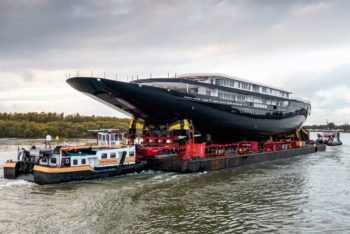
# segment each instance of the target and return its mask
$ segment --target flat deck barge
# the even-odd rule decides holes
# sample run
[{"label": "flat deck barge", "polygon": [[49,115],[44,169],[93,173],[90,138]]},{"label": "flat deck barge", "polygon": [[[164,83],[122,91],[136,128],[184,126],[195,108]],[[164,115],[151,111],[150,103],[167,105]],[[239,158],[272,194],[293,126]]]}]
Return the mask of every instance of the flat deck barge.
[{"label": "flat deck barge", "polygon": [[248,164],[259,163],[273,160],[289,158],[302,155],[306,155],[314,153],[320,151],[326,151],[326,144],[321,144],[319,145],[311,145],[301,148],[288,149],[284,150],[268,152],[255,153],[243,155],[227,154],[227,155],[211,157],[199,158],[189,160],[185,160],[181,157],[173,156],[164,156],[160,155],[153,158],[147,160],[148,164],[148,168],[155,170],[167,171],[176,172],[193,172],[210,171],[219,170],[241,166]]}]

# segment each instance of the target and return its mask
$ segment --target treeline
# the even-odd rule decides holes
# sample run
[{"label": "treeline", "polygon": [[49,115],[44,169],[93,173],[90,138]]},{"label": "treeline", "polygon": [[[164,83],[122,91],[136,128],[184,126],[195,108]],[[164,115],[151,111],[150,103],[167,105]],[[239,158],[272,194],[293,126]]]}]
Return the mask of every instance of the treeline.
[{"label": "treeline", "polygon": [[62,113],[43,113],[31,112],[29,113],[0,113],[0,138],[45,138],[46,135],[57,136],[61,138],[90,138],[94,136],[87,130],[96,129],[106,129],[110,128],[123,130],[127,130],[130,119],[124,118],[90,116],[82,116],[78,114],[70,115],[65,115]]},{"label": "treeline", "polygon": [[341,130],[345,132],[350,132],[350,125],[346,124],[341,125],[337,125],[334,123],[329,123],[325,125],[311,125],[303,126],[306,128],[312,130],[337,130],[337,129]]}]

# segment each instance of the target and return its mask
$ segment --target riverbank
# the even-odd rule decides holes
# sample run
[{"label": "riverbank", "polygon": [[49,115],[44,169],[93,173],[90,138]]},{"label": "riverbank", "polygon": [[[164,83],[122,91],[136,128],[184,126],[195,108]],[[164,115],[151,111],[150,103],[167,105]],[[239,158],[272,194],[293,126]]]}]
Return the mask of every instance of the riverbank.
[{"label": "riverbank", "polygon": [[0,138],[24,138],[28,139],[33,138],[43,138],[47,135],[58,136],[61,138],[92,138],[93,136],[87,130],[96,129],[118,129],[124,131],[128,130],[129,119],[127,118],[104,117],[98,116],[82,116],[78,114],[72,115],[65,115],[62,113],[37,113],[33,112],[31,113],[0,113]]}]

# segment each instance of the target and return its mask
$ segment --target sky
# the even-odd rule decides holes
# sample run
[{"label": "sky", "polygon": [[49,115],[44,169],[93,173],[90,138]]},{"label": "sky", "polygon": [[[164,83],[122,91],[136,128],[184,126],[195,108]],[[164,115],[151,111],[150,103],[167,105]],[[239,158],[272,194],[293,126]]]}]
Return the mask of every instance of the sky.
[{"label": "sky", "polygon": [[222,73],[283,88],[293,92],[295,96],[310,100],[312,104],[312,112],[306,124],[324,124],[328,121],[338,124],[350,123],[350,1],[344,0],[320,1],[254,0],[143,0],[126,1],[118,0],[15,0],[0,0],[0,112],[38,112],[45,111],[83,114],[90,115],[126,117],[124,115],[80,93],[64,82],[69,77],[77,75],[103,77],[127,81],[134,77],[164,76],[185,73],[203,72]]}]

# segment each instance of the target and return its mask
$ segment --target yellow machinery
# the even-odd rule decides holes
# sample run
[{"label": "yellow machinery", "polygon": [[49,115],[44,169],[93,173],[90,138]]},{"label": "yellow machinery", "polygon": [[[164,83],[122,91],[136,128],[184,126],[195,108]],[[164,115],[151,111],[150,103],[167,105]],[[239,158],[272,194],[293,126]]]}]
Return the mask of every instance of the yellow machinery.
[{"label": "yellow machinery", "polygon": [[304,128],[299,129],[301,130],[294,130],[296,131],[286,136],[287,138],[292,139],[300,140],[301,139],[309,139],[309,131]]},{"label": "yellow machinery", "polygon": [[[168,131],[185,130],[187,131],[193,129],[193,125],[191,121],[192,120],[184,119],[183,120],[179,120],[168,125],[167,129]],[[147,126],[145,126],[144,120],[134,116],[133,115],[128,125],[129,130],[148,130]]]},{"label": "yellow machinery", "polygon": [[184,120],[179,120],[170,124],[168,127],[168,131],[181,130],[189,130],[193,128],[192,123],[191,121],[187,119],[182,119]]},{"label": "yellow machinery", "polygon": [[141,119],[137,117],[132,116],[132,117],[129,124],[129,129],[137,129],[142,130],[144,127],[144,121]]}]

